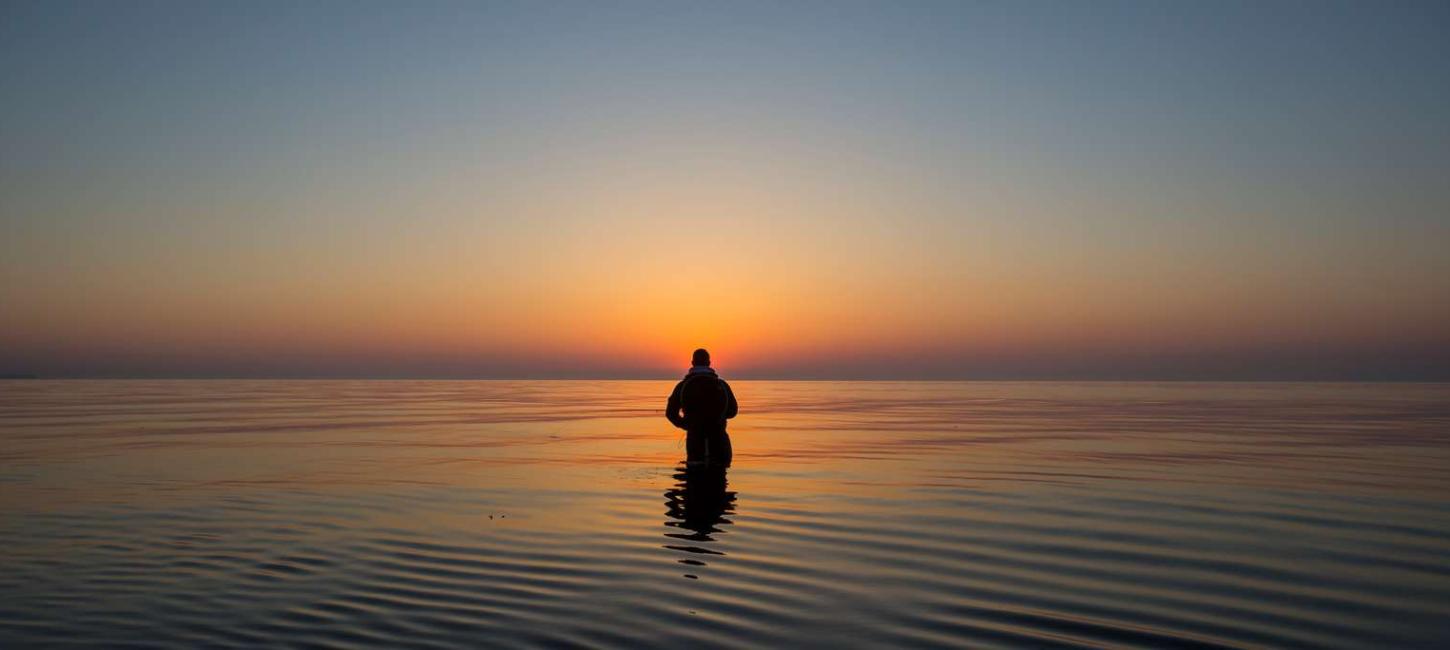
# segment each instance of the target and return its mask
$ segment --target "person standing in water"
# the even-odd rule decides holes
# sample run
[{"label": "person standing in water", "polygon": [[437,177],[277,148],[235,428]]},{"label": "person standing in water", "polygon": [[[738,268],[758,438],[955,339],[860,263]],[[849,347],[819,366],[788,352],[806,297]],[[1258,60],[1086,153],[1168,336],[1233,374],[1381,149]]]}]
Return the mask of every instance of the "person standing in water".
[{"label": "person standing in water", "polygon": [[732,457],[732,447],[726,428],[727,420],[736,417],[738,409],[737,402],[728,384],[711,368],[709,352],[703,348],[693,351],[692,366],[685,376],[676,386],[668,398],[666,416],[673,425],[686,430],[687,466],[705,465],[729,467]]}]

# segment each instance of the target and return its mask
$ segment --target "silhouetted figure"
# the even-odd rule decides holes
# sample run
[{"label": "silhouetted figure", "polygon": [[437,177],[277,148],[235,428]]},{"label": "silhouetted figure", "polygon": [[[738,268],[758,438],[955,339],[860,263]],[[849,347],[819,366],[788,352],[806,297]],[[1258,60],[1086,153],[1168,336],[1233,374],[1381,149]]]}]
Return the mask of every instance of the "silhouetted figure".
[{"label": "silhouetted figure", "polygon": [[[701,567],[707,565],[706,558],[725,555],[724,551],[711,547],[716,540],[713,536],[725,532],[723,527],[732,523],[726,516],[734,512],[736,492],[727,491],[726,468],[716,466],[679,467],[674,476],[677,484],[665,493],[667,514],[666,526],[682,529],[678,532],[668,532],[665,536],[685,543],[664,544],[664,548],[689,554],[676,560],[688,566]],[[699,579],[699,574],[685,573],[686,578]]]},{"label": "silhouetted figure", "polygon": [[708,464],[720,467],[729,467],[732,457],[731,443],[726,428],[726,421],[736,416],[738,408],[734,395],[729,386],[710,366],[710,355],[705,349],[698,349],[693,353],[692,367],[677,385],[668,399],[666,415],[672,424],[686,430],[687,465],[694,466]]}]

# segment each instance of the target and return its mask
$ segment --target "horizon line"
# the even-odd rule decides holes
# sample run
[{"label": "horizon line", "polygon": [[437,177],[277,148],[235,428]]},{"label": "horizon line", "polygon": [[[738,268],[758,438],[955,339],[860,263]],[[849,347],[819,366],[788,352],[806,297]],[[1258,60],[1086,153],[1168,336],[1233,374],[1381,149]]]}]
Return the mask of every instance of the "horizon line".
[{"label": "horizon line", "polygon": [[[919,382],[960,383],[964,382],[1065,383],[1356,383],[1440,384],[1450,383],[1450,378],[1406,378],[1384,377],[1373,378],[1329,377],[1280,378],[1268,377],[1042,377],[1008,376],[944,377],[878,377],[860,376],[838,377],[812,376],[755,376],[747,375],[724,378],[734,381],[830,382]],[[62,375],[50,376],[10,373],[0,375],[0,381],[310,381],[663,381],[679,379],[679,375],[659,376],[487,376],[360,376],[326,375],[293,376],[281,375]]]}]

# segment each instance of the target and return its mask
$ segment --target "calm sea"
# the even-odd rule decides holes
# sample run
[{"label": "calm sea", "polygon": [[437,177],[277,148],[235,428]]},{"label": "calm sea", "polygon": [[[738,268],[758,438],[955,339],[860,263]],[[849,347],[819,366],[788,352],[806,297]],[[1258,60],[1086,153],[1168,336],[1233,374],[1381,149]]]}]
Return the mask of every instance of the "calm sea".
[{"label": "calm sea", "polygon": [[683,472],[681,436],[661,416],[671,382],[307,381],[0,381],[0,647],[476,647],[480,646],[697,647],[1446,647],[1450,642],[1450,385],[1049,383],[733,382],[742,412],[732,427],[736,461],[726,474]]}]

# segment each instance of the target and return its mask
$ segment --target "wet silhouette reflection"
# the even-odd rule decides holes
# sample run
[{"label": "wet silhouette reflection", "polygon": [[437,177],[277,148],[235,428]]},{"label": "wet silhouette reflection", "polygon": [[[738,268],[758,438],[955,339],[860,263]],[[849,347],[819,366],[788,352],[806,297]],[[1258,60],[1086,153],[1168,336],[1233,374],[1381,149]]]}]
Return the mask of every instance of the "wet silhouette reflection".
[{"label": "wet silhouette reflection", "polygon": [[[665,544],[664,548],[687,554],[678,562],[691,566],[705,566],[710,556],[725,556],[724,552],[712,547],[716,541],[715,537],[727,531],[723,527],[734,523],[725,517],[734,513],[735,492],[727,490],[726,467],[689,467],[682,462],[673,476],[676,484],[664,493],[667,519],[665,525],[675,530],[664,534],[680,543]],[[698,579],[698,575],[686,573],[685,578]]]}]

